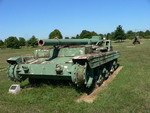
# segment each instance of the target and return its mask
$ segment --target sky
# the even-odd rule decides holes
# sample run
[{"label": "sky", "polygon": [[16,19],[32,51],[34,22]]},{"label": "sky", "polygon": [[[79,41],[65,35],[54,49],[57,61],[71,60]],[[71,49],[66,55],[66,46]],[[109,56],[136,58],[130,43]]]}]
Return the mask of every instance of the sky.
[{"label": "sky", "polygon": [[46,39],[53,30],[58,29],[62,33],[63,37],[71,37],[81,33],[82,30],[94,31],[100,34],[100,33],[104,34],[109,33],[114,31],[118,25],[121,25],[125,32],[129,30],[136,31],[140,31],[150,30],[150,0],[0,0],[0,40],[4,40],[10,36],[23,37],[27,39],[31,38],[33,35],[37,38],[41,39],[45,38]]}]

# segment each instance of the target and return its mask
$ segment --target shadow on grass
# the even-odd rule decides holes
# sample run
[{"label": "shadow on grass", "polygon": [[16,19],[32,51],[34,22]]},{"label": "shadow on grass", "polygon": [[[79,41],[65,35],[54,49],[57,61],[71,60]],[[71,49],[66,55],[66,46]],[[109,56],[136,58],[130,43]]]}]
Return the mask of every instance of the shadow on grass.
[{"label": "shadow on grass", "polygon": [[[56,80],[42,79],[29,79],[29,80],[28,84],[26,84],[20,87],[23,89],[30,88],[44,87],[43,86],[44,84],[47,85],[51,86],[55,88],[58,87],[62,88],[67,86],[68,88],[72,88],[76,89],[76,90],[79,94],[86,93],[88,95],[92,93],[95,88],[95,84],[94,80],[93,83],[91,87],[89,88],[88,88],[83,84],[79,86],[76,86],[78,85],[72,83],[71,81],[67,80]],[[103,82],[100,84],[99,85],[100,87],[101,85],[104,81],[108,79],[108,78],[109,77],[105,78]],[[117,64],[117,68],[121,65]]]},{"label": "shadow on grass", "polygon": [[76,90],[79,94],[82,93],[80,94],[84,93],[88,94],[92,93],[93,89],[94,91],[94,86],[92,86],[89,88],[88,89],[85,85],[77,86],[77,85],[72,83],[71,81],[63,80],[53,80],[42,79],[38,79],[34,80],[34,84],[32,80],[32,84],[31,82],[29,82],[26,84],[21,86],[22,89],[33,88],[43,87],[43,85],[48,85],[54,87],[54,88],[59,87],[63,88],[64,87],[72,88],[76,89]]}]

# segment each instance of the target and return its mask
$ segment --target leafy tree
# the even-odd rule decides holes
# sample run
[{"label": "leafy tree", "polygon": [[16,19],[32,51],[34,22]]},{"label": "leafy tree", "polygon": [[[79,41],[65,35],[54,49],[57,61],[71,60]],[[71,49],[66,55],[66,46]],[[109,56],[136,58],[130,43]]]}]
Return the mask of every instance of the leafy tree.
[{"label": "leafy tree", "polygon": [[1,39],[0,41],[0,46],[3,46],[4,44],[4,43]]},{"label": "leafy tree", "polygon": [[0,41],[0,48],[6,48],[6,47],[5,43],[1,40]]},{"label": "leafy tree", "polygon": [[114,34],[113,38],[116,40],[121,40],[121,41],[126,38],[126,36],[124,30],[123,30],[121,25],[119,25],[114,32]]},{"label": "leafy tree", "polygon": [[107,33],[106,35],[106,39],[113,40],[114,40],[114,32],[110,32],[112,33]]},{"label": "leafy tree", "polygon": [[105,35],[101,34],[99,34],[99,36],[103,37],[107,37]]},{"label": "leafy tree", "polygon": [[97,36],[98,34],[96,32],[92,31],[91,34],[91,36]]},{"label": "leafy tree", "polygon": [[91,38],[91,34],[90,31],[84,30],[83,30],[80,35],[80,37],[81,39],[86,38]]},{"label": "leafy tree", "polygon": [[143,31],[140,31],[136,33],[137,35],[143,38],[145,37],[145,35]]},{"label": "leafy tree", "polygon": [[108,33],[106,35],[106,39],[110,39],[110,35],[112,34]]},{"label": "leafy tree", "polygon": [[13,48],[18,49],[20,45],[19,44],[19,40],[15,37],[12,36],[8,38],[5,40],[6,47],[9,48]]},{"label": "leafy tree", "polygon": [[131,30],[129,30],[129,32],[128,30],[126,34],[130,36],[134,36],[135,34],[136,33]]},{"label": "leafy tree", "polygon": [[65,39],[69,39],[69,37],[65,37]]},{"label": "leafy tree", "polygon": [[80,33],[80,37],[81,39],[86,38],[92,38],[92,36],[99,35],[97,33],[93,31],[91,32],[86,30],[82,30],[81,35]]},{"label": "leafy tree", "polygon": [[76,37],[71,37],[71,39],[76,39]]},{"label": "leafy tree", "polygon": [[23,37],[19,37],[19,42],[20,46],[25,46],[26,45],[26,41]]},{"label": "leafy tree", "polygon": [[33,35],[27,42],[28,46],[30,46],[34,47],[38,45],[38,41],[36,37]]},{"label": "leafy tree", "polygon": [[54,31],[49,34],[49,39],[53,39],[57,37],[57,38],[62,39],[63,38],[61,32],[57,29],[54,30]]},{"label": "leafy tree", "polygon": [[80,37],[78,33],[76,36],[76,39],[79,39]]},{"label": "leafy tree", "polygon": [[127,30],[126,36],[127,38],[132,39],[134,38],[136,33],[131,30],[129,30],[128,32]]},{"label": "leafy tree", "polygon": [[144,34],[145,35],[144,38],[146,39],[150,39],[150,31],[148,30],[146,30]]},{"label": "leafy tree", "polygon": [[146,30],[144,34],[146,35],[144,36],[146,36],[150,35],[150,31],[148,30]]}]

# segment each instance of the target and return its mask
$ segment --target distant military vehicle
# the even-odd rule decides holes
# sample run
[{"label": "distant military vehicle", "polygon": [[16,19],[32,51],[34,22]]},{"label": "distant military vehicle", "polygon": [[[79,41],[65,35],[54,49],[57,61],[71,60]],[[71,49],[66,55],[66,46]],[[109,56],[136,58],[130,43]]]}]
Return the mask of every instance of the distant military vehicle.
[{"label": "distant military vehicle", "polygon": [[43,39],[38,41],[39,46],[49,46],[52,48],[48,49],[43,49],[35,50],[34,52],[34,56],[29,56],[13,57],[8,59],[7,62],[10,64],[7,71],[8,73],[8,77],[13,81],[23,81],[27,78],[28,78],[30,83],[35,83],[40,80],[46,79],[47,80],[69,80],[71,81],[78,86],[84,85],[88,88],[92,86],[92,84],[99,85],[107,78],[111,75],[111,74],[117,67],[117,60],[120,55],[119,51],[114,51],[112,47],[111,42],[110,40],[105,40],[98,36],[94,36],[90,39]]},{"label": "distant military vehicle", "polygon": [[133,42],[134,46],[136,44],[140,44],[140,40],[137,35],[136,37],[135,35],[135,39],[134,37]]}]

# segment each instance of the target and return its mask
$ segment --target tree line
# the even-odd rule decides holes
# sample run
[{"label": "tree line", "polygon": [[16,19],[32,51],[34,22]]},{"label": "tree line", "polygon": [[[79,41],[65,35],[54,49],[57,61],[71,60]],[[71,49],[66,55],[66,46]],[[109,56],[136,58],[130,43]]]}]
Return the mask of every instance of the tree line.
[{"label": "tree line", "polygon": [[[119,40],[132,39],[136,36],[140,36],[138,37],[142,39],[150,39],[150,32],[149,30],[143,31],[139,31],[135,32],[131,30],[130,30],[126,32],[124,31],[121,25],[117,26],[116,30],[112,31],[114,32],[103,34],[99,34],[94,31],[82,30],[82,32],[81,33],[76,35],[75,37],[71,37],[71,38],[80,39],[87,38],[91,38],[93,36],[99,36],[107,38],[105,39],[115,40]],[[56,29],[54,31],[50,33],[49,38],[50,39],[57,38],[62,39],[62,35],[60,31]],[[64,37],[67,39],[70,37]]]},{"label": "tree line", "polygon": [[[121,25],[119,25],[114,32],[109,33],[105,34],[99,34],[94,31],[82,30],[82,32],[81,33],[76,35],[75,37],[71,37],[71,38],[76,39],[91,38],[93,36],[99,36],[107,38],[105,39],[115,40],[119,40],[132,39],[136,36],[139,36],[139,38],[150,39],[150,32],[149,30],[143,31],[133,32],[135,31],[130,30],[126,32],[123,29]],[[26,39],[22,37],[16,38],[18,37],[11,36],[6,39],[5,39],[4,43],[1,39],[0,42],[0,48],[20,48],[24,46],[28,46],[35,47],[38,45],[38,40],[34,35],[28,40],[24,40]],[[55,38],[62,39],[63,37],[61,33],[58,29],[56,29],[49,34],[49,39],[53,39]],[[65,39],[69,39],[69,37],[65,37]]]},{"label": "tree line", "polygon": [[36,47],[38,44],[38,40],[34,35],[28,40],[24,40],[26,39],[22,37],[16,38],[18,37],[11,36],[6,39],[5,39],[4,43],[1,39],[0,42],[0,48],[11,48],[18,49],[24,46],[29,46]]}]

